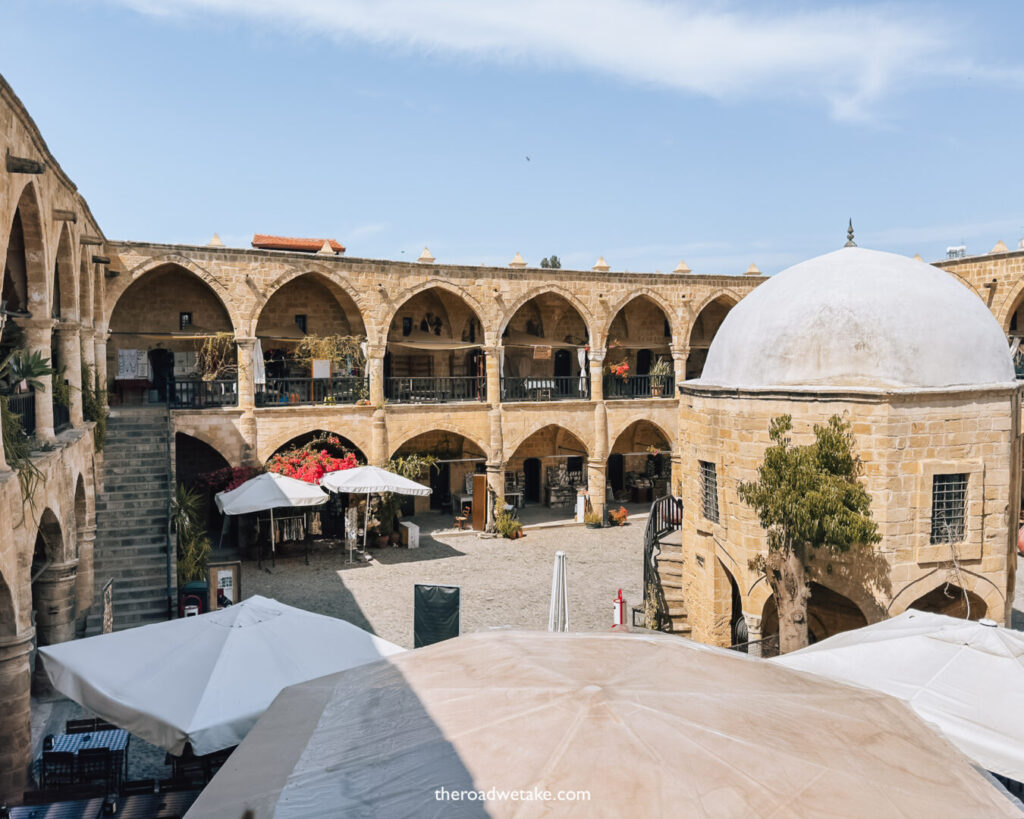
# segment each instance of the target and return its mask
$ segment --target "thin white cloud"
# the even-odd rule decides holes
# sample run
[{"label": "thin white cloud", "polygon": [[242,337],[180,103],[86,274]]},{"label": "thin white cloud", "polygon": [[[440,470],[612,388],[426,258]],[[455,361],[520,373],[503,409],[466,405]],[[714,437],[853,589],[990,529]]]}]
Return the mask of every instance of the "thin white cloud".
[{"label": "thin white cloud", "polygon": [[[940,22],[926,6],[857,5],[828,8],[812,4],[766,10],[765,5],[682,0],[674,3],[646,0],[304,0],[112,0],[150,15],[224,15],[344,40],[353,38],[418,51],[588,70],[636,82],[722,99],[754,95],[797,97],[827,102],[834,117],[850,120],[869,118],[872,105],[892,90],[914,84],[929,76],[971,76],[991,82],[1021,84],[1021,69],[988,69],[965,56],[962,33]],[[955,65],[950,54],[961,55]]]}]

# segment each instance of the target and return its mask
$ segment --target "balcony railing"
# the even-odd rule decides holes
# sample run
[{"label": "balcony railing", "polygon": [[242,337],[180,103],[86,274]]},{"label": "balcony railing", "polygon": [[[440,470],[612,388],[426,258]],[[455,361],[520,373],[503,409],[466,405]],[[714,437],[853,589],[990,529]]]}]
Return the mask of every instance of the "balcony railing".
[{"label": "balcony railing", "polygon": [[206,381],[197,379],[171,379],[168,384],[168,406],[172,409],[198,409],[233,406],[237,406],[238,402],[237,380],[232,378]]},{"label": "balcony railing", "polygon": [[366,377],[333,377],[329,378],[268,378],[265,385],[256,385],[255,403],[257,407],[271,407],[285,405],[319,405],[352,404],[369,397],[368,384]]},{"label": "balcony railing", "polygon": [[36,397],[33,391],[14,394],[8,397],[8,403],[10,410],[20,418],[22,428],[27,435],[31,435],[35,433],[36,429],[36,422],[35,405]]},{"label": "balcony railing", "polygon": [[645,375],[634,375],[624,378],[617,376],[606,374],[603,380],[604,399],[625,399],[663,397],[674,397],[675,383],[674,375],[663,375],[659,376]]},{"label": "balcony railing", "polygon": [[455,402],[486,401],[486,376],[454,376],[450,377],[393,377],[385,380],[385,396],[391,403],[446,403]]},{"label": "balcony railing", "polygon": [[590,383],[587,375],[577,376],[551,376],[501,377],[502,397],[502,402],[590,399]]}]

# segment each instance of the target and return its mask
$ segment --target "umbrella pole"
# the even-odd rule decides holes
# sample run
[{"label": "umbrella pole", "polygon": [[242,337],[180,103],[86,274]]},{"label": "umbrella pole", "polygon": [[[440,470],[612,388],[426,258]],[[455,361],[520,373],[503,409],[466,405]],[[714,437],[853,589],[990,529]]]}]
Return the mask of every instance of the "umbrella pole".
[{"label": "umbrella pole", "polygon": [[270,512],[270,529],[272,553],[272,568],[276,568],[276,549],[274,525],[274,519],[273,510],[271,507]]},{"label": "umbrella pole", "polygon": [[368,526],[370,493],[367,493],[366,498],[366,502],[364,522],[363,554],[366,555]]}]

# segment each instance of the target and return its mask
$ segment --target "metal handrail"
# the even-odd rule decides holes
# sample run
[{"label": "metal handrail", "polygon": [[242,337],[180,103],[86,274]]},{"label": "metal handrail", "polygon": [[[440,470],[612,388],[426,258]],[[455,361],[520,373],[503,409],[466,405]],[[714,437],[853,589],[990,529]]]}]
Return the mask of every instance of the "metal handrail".
[{"label": "metal handrail", "polygon": [[199,409],[234,406],[238,406],[238,386],[236,378],[210,380],[173,378],[168,380],[167,397],[168,407],[172,409]]},{"label": "metal handrail", "polygon": [[609,374],[605,374],[603,378],[603,393],[605,399],[635,399],[667,397],[671,399],[674,395],[675,375],[632,375],[624,377]]},{"label": "metal handrail", "polygon": [[336,376],[327,378],[300,377],[296,378],[267,378],[265,384],[256,385],[255,402],[256,407],[268,407],[280,405],[315,405],[352,404],[369,396],[368,382],[365,376]]},{"label": "metal handrail", "polygon": [[501,398],[502,402],[561,400],[587,400],[590,396],[590,379],[586,373],[574,376],[530,376],[518,377],[502,376],[501,381]]},{"label": "metal handrail", "polygon": [[13,394],[8,397],[8,408],[20,418],[23,431],[27,435],[35,434],[36,427],[36,419],[35,408],[36,396],[34,391],[30,390],[26,392]]},{"label": "metal handrail", "polygon": [[661,630],[668,624],[668,608],[661,582],[657,559],[661,551],[661,538],[681,528],[683,511],[682,500],[671,496],[663,496],[653,501],[644,534],[644,605],[647,606],[652,588],[655,594],[656,629]]},{"label": "metal handrail", "polygon": [[486,375],[470,376],[406,377],[391,377],[385,380],[385,397],[392,403],[440,403],[486,401]]}]

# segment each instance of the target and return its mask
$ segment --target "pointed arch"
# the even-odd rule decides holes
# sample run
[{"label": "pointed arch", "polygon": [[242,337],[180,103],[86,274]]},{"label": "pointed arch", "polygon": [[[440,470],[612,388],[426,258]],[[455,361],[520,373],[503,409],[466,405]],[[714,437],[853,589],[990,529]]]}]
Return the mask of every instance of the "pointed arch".
[{"label": "pointed arch", "polygon": [[642,287],[636,289],[632,289],[610,308],[607,319],[600,328],[600,338],[607,340],[611,332],[612,326],[618,316],[636,300],[646,300],[659,309],[668,323],[670,332],[670,339],[676,336],[678,320],[675,314],[663,300],[663,296],[650,288]]},{"label": "pointed arch", "polygon": [[[673,438],[662,426],[645,417],[628,419],[623,425],[614,432],[610,431],[609,438],[610,443],[609,452],[624,451],[618,445],[622,438],[631,432],[634,439],[639,431],[645,426],[652,428],[648,433],[653,433],[653,437],[659,437],[665,445],[664,449],[671,450]],[[635,448],[631,445],[627,452],[634,452]]]},{"label": "pointed arch", "polygon": [[515,458],[523,444],[539,433],[552,430],[555,436],[554,440],[556,448],[560,447],[559,440],[559,433],[567,433],[572,436],[582,449],[582,451],[575,451],[571,454],[581,457],[588,458],[592,448],[592,443],[584,432],[564,418],[555,423],[543,421],[522,432],[516,437],[507,437],[505,441],[505,451],[508,455],[503,460],[510,460]]},{"label": "pointed arch", "polygon": [[[131,269],[124,278],[125,282],[121,290],[112,298],[108,298],[105,307],[104,323],[109,326],[114,312],[124,293],[146,275],[163,268],[177,267],[190,272],[208,286],[217,297],[230,319],[233,330],[236,334],[242,329],[236,315],[229,306],[234,304],[228,287],[219,279],[193,260],[178,253],[168,253],[148,258]],[[107,296],[113,295],[108,288]]]},{"label": "pointed arch", "polygon": [[476,298],[463,288],[444,280],[437,278],[433,278],[402,291],[390,300],[390,305],[380,329],[385,336],[381,343],[386,342],[391,326],[401,309],[411,300],[420,294],[434,289],[446,292],[456,297],[466,304],[474,314],[484,333],[484,337],[480,342],[486,345],[495,340],[488,336],[488,330],[485,321],[486,311]]},{"label": "pointed arch", "polygon": [[456,435],[473,445],[485,458],[489,457],[490,447],[467,429],[456,424],[445,422],[432,422],[429,429],[408,432],[400,439],[399,443],[391,445],[391,458],[397,453],[417,438],[435,432],[443,432]]},{"label": "pointed arch", "polygon": [[535,298],[548,294],[554,294],[560,296],[572,306],[580,316],[590,337],[593,337],[597,323],[591,310],[571,292],[559,285],[551,283],[536,287],[520,295],[504,313],[495,338],[500,339],[511,321],[522,307]]},{"label": "pointed arch", "polygon": [[937,567],[903,586],[893,597],[887,608],[887,616],[895,616],[912,607],[914,603],[939,589],[944,589],[947,584],[956,586],[974,594],[985,602],[987,616],[1001,622],[1005,615],[1007,600],[1002,590],[989,578],[961,567],[959,574],[946,567]]},{"label": "pointed arch", "polygon": [[[351,443],[355,448],[358,457],[364,462],[369,462],[366,453],[372,452],[370,436],[370,424],[362,418],[351,418],[346,421],[340,421],[336,424],[325,425],[322,421],[312,420],[304,424],[294,418],[279,429],[264,432],[262,428],[258,440],[258,457],[261,463],[265,463],[277,452],[292,442],[323,433],[337,436]],[[339,428],[343,424],[347,425],[346,429]]]},{"label": "pointed arch", "polygon": [[[1005,333],[1017,336],[1024,336],[1024,315],[1020,315],[1021,309],[1024,305],[1024,282],[1022,282],[1010,291],[993,312],[997,320]],[[1013,321],[1016,316],[1018,321]]]},{"label": "pointed arch", "polygon": [[46,267],[47,256],[40,200],[34,181],[28,181],[22,189],[17,201],[8,238],[3,281],[2,295],[10,312],[29,311],[41,316],[48,314],[45,310],[49,303],[49,286]]},{"label": "pointed arch", "polygon": [[95,316],[93,277],[90,263],[85,253],[80,253],[78,280],[78,305],[80,321],[83,325],[90,326],[94,324]]},{"label": "pointed arch", "polygon": [[719,290],[708,296],[693,313],[689,331],[687,345],[689,352],[687,358],[685,375],[686,379],[699,378],[702,372],[708,351],[714,338],[730,310],[739,302],[739,297],[730,290]]},{"label": "pointed arch", "polygon": [[344,301],[337,297],[341,294],[353,303],[366,337],[371,341],[378,335],[374,320],[374,312],[364,293],[352,285],[348,277],[325,265],[317,264],[309,264],[298,267],[293,267],[280,274],[265,290],[264,295],[256,301],[246,318],[255,329],[261,315],[269,302],[283,287],[304,276],[313,275],[321,277],[339,303]]},{"label": "pointed arch", "polygon": [[41,514],[34,537],[36,545],[37,555],[47,561],[55,563],[62,563],[66,558],[65,554],[66,546],[62,530],[58,517],[51,507],[47,507]]},{"label": "pointed arch", "polygon": [[66,222],[62,226],[54,261],[49,298],[50,317],[67,321],[76,321],[79,317],[79,303],[75,272],[75,256],[70,228]]}]

